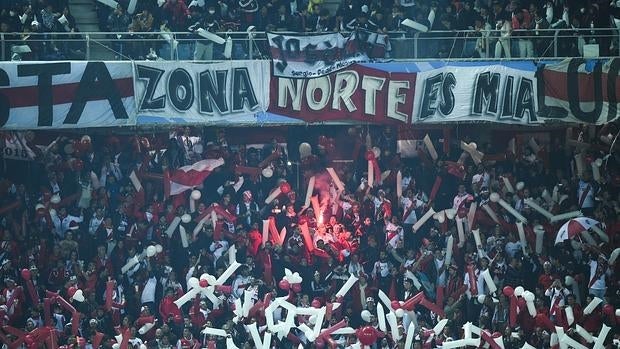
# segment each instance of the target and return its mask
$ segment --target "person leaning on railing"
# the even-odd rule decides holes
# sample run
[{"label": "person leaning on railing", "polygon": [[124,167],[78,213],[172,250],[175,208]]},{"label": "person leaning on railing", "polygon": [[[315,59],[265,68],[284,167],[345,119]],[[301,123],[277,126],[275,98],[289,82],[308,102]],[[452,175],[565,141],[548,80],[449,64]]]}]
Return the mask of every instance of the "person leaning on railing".
[{"label": "person leaning on railing", "polygon": [[[215,8],[211,5],[205,15],[197,19],[196,21],[189,29],[193,32],[197,32],[200,28],[213,33],[220,31],[220,26],[216,16]],[[196,43],[193,58],[195,60],[212,60],[214,51],[214,43],[210,40],[199,37]]]},{"label": "person leaning on railing", "polygon": [[[131,32],[142,33],[138,35],[141,39],[150,37],[145,33],[154,31],[154,17],[152,13],[146,8],[141,12],[134,16],[132,22],[129,27],[129,31]],[[144,58],[147,54],[147,44],[142,40],[132,40],[130,43],[131,47],[131,51],[130,55],[134,58]]]},{"label": "person leaning on railing", "polygon": [[519,8],[513,12],[512,21],[512,27],[516,36],[519,37],[517,41],[518,45],[519,57],[524,58],[529,58],[535,56],[533,51],[534,47],[532,39],[530,37],[532,33],[528,30],[533,28],[532,20],[531,19],[531,15],[527,9],[523,8]]},{"label": "person leaning on railing", "polygon": [[549,45],[551,44],[551,40],[549,36],[551,33],[543,30],[549,29],[549,23],[541,10],[537,10],[534,14],[534,29],[533,33],[536,38],[534,41],[534,50],[537,56],[549,56],[550,52]]},{"label": "person leaning on railing", "polygon": [[[132,21],[130,17],[126,12],[123,6],[119,4],[113,12],[108,16],[107,23],[108,28],[111,32],[122,33],[129,31],[129,27]],[[116,51],[117,55],[124,55],[124,50],[125,44],[123,40],[126,36],[119,34],[113,34],[112,49]]]},{"label": "person leaning on railing", "polygon": [[511,41],[510,39],[512,31],[512,26],[510,20],[498,20],[496,24],[496,28],[499,32],[499,37],[497,42],[495,46],[495,57],[496,59],[504,57],[508,58],[512,58],[511,51]]}]

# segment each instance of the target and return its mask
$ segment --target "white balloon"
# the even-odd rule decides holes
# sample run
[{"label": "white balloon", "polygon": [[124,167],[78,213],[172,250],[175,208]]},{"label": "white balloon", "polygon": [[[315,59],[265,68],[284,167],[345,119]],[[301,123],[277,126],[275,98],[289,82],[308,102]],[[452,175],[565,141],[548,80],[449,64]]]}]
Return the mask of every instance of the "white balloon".
[{"label": "white balloon", "polygon": [[78,288],[72,297],[72,299],[77,301],[80,302],[84,302],[85,300],[85,296],[84,298],[83,292],[80,288],[79,290]]},{"label": "white balloon", "polygon": [[308,320],[310,324],[314,325],[316,322],[316,315],[311,315],[313,316],[310,316]]},{"label": "white balloon", "polygon": [[478,295],[477,297],[478,303],[483,304],[485,300],[486,296],[484,295]]},{"label": "white balloon", "polygon": [[445,212],[448,219],[453,220],[456,216],[457,211],[455,209],[451,208],[452,209],[446,209]]},{"label": "white balloon", "polygon": [[156,253],[160,253],[164,250],[163,249],[162,245],[158,244],[156,246],[155,244],[156,252]]},{"label": "white balloon", "polygon": [[146,253],[147,257],[153,257],[157,252],[157,250],[155,246],[151,245],[146,248]]},{"label": "white balloon", "polygon": [[518,191],[523,190],[525,186],[524,182],[521,181],[516,184],[516,190]]},{"label": "white balloon", "polygon": [[497,193],[495,192],[490,194],[490,201],[495,202],[499,202],[500,198],[500,195]]},{"label": "white balloon", "polygon": [[115,342],[112,346],[113,349],[120,349],[120,344],[116,343]]},{"label": "white balloon", "polygon": [[59,195],[57,194],[56,194],[51,197],[50,201],[52,204],[56,204],[60,203],[61,199]]},{"label": "white balloon", "polygon": [[439,223],[443,224],[445,221],[445,217],[442,213],[441,215],[439,215],[437,219]]},{"label": "white balloon", "polygon": [[269,178],[273,176],[273,170],[269,167],[267,167],[263,169],[262,172],[261,172],[264,177]]},{"label": "white balloon", "polygon": [[191,277],[188,281],[188,286],[191,290],[191,288],[195,288],[199,286],[199,279],[195,278],[196,277]]},{"label": "white balloon", "polygon": [[522,296],[525,290],[524,289],[522,286],[516,286],[518,287],[514,288],[514,295],[518,297]]},{"label": "white balloon", "polygon": [[185,214],[181,216],[181,219],[182,223],[186,224],[190,222],[191,222],[191,216],[189,214]]},{"label": "white balloon", "polygon": [[311,155],[312,149],[310,144],[305,142],[299,145],[299,148],[300,158],[303,159]]},{"label": "white balloon", "polygon": [[193,190],[191,193],[191,199],[195,201],[200,199],[201,197],[201,192],[198,190]]},{"label": "white balloon", "polygon": [[395,310],[395,314],[397,317],[402,318],[404,315],[404,310],[399,308]]},{"label": "white balloon", "polygon": [[379,148],[375,146],[375,147],[372,148],[372,150],[373,154],[374,152],[375,158],[379,159],[381,155],[381,151],[380,148]]},{"label": "white balloon", "polygon": [[528,302],[533,302],[535,299],[535,294],[529,291],[525,291],[523,294],[523,298]]},{"label": "white balloon", "polygon": [[363,310],[361,313],[361,318],[366,322],[370,322],[371,320],[371,316],[372,316],[371,312],[367,310]]}]

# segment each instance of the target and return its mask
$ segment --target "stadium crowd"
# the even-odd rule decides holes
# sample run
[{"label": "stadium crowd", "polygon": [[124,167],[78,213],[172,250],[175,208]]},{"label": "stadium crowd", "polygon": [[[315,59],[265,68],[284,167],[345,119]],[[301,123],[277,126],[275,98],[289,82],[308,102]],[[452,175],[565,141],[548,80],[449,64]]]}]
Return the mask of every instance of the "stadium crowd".
[{"label": "stadium crowd", "polygon": [[[229,144],[225,130],[207,136],[194,129],[180,129],[163,138],[107,136],[59,137],[48,146],[35,147],[32,133],[23,139],[37,155],[31,171],[40,174],[28,183],[19,165],[7,160],[0,185],[1,214],[0,279],[4,284],[0,297],[1,340],[6,344],[20,338],[30,349],[44,343],[72,348],[113,347],[116,342],[136,348],[225,348],[231,339],[239,348],[256,348],[248,326],[256,323],[263,334],[269,321],[265,319],[267,301],[283,296],[294,306],[331,309],[321,324],[324,329],[345,319],[347,326],[369,333],[372,348],[403,348],[410,322],[415,324],[414,348],[436,348],[463,336],[462,326],[476,326],[493,338],[503,337],[502,349],[522,348],[526,342],[538,349],[557,345],[556,326],[569,337],[588,346],[581,329],[596,337],[604,326],[611,326],[604,348],[617,347],[620,334],[615,310],[620,306],[617,254],[620,204],[620,155],[609,148],[617,128],[611,124],[593,133],[585,127],[563,140],[522,139],[504,148],[481,143],[477,149],[485,154],[481,161],[458,146],[460,141],[444,134],[443,147],[436,136],[437,160],[422,146],[413,158],[400,157],[395,129],[350,127],[346,145],[318,133],[303,139],[276,139],[260,148]],[[204,159],[225,159],[197,187],[166,198],[165,181],[180,169]],[[577,210],[600,223],[596,231],[555,239],[566,219],[551,222],[531,205],[532,201],[555,215]],[[220,277],[234,260],[242,265],[210,295],[200,293],[180,307],[174,304],[203,273]],[[294,328],[282,339],[273,334],[271,348],[321,347],[327,343],[309,340],[304,331]],[[331,336],[329,347],[354,348],[360,333]],[[397,331],[380,330],[383,310],[395,310]],[[246,292],[257,305],[245,316],[235,318]],[[336,294],[352,274],[359,279],[346,294]],[[334,152],[345,152],[351,163],[331,163]],[[224,330],[228,337],[201,333],[207,326]],[[512,209],[527,219],[522,236]],[[287,317],[284,308],[272,312],[276,324]],[[306,189],[313,176],[312,203],[306,206]],[[369,182],[368,168],[375,163],[380,173]],[[442,332],[432,332],[441,319],[449,320]],[[299,273],[302,282],[292,280],[284,269]],[[311,318],[298,314],[296,322],[312,324]],[[418,227],[417,222],[434,211],[439,212]],[[509,210],[497,202],[496,193],[508,203]],[[585,310],[597,296],[601,301],[593,309]],[[583,162],[574,160],[577,150],[583,155]],[[336,177],[325,170],[334,165]],[[472,136],[462,140],[472,146]]]},{"label": "stadium crowd", "polygon": [[[101,2],[95,2],[101,31],[128,32],[133,34],[109,38],[120,57],[140,58],[170,57],[161,50],[175,49],[181,59],[222,59],[223,46],[217,45],[205,56],[196,54],[194,41],[203,41],[189,32],[201,28],[213,32],[245,32],[249,27],[259,31],[315,32],[350,31],[361,29],[383,32],[404,32],[407,37],[416,32],[401,22],[408,18],[431,31],[419,33],[422,44],[417,57],[480,57],[484,58],[521,57],[550,57],[553,53],[553,32],[543,30],[571,28],[577,31],[561,31],[558,37],[558,56],[583,56],[584,45],[598,44],[600,57],[618,55],[617,27],[620,23],[620,10],[615,1],[601,0],[556,0],[552,1],[530,0],[466,0],[462,1],[432,0],[398,0],[392,1],[342,0],[334,14],[319,0],[268,1],[250,0],[237,1],[181,0],[140,0],[132,13],[128,13],[129,0],[120,0],[116,9]],[[23,59],[51,59],[68,58],[77,59],[84,56],[83,43],[61,44],[63,36],[49,42],[36,42],[29,33],[46,33],[45,39],[55,39],[54,32],[77,32],[74,19],[71,15],[66,0],[3,1],[0,5],[0,33],[4,34],[4,45],[14,45],[19,39],[30,40],[33,53]],[[145,33],[167,31],[187,33],[176,37],[180,45],[170,45],[167,39]],[[234,58],[249,58],[249,49],[240,44],[235,49]],[[458,31],[456,36],[445,32]],[[266,47],[259,48],[266,54]],[[191,42],[191,48],[183,44]]]}]

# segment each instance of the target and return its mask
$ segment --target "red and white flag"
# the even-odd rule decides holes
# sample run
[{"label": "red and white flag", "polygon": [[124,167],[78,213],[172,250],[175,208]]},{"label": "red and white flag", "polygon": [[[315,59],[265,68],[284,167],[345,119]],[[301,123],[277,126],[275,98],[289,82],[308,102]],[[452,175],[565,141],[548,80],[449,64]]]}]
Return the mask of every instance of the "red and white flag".
[{"label": "red and white flag", "polygon": [[615,87],[619,79],[617,75],[613,73],[614,66],[617,66],[616,60],[611,60],[603,64],[590,67],[583,59],[568,59],[556,64],[547,65],[542,72],[542,76],[544,84],[545,106],[563,109],[568,115],[562,120],[567,122],[588,123],[600,125],[616,120],[619,115],[616,102],[620,94]]},{"label": "red and white flag", "polygon": [[165,182],[165,196],[176,195],[199,186],[210,174],[214,169],[224,164],[224,160],[220,158],[218,159],[208,159],[199,161],[191,165],[181,167],[175,170],[171,173],[165,173],[164,184]]}]

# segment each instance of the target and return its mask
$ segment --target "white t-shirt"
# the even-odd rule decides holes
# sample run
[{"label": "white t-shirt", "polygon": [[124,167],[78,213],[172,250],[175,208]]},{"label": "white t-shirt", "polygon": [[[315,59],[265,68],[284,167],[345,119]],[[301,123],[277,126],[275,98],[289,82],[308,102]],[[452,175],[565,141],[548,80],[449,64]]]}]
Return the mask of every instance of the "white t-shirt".
[{"label": "white t-shirt", "polygon": [[145,285],[141,295],[141,300],[142,304],[148,303],[151,302],[155,302],[155,294],[157,285],[157,281],[155,277],[150,277],[152,278],[149,278]]},{"label": "white t-shirt", "polygon": [[595,281],[592,283],[592,279],[595,277],[596,271],[598,266],[598,262],[593,260],[589,262],[590,272],[589,282],[588,285],[592,284],[593,285],[589,288],[601,290],[606,288],[605,275],[606,277],[606,271],[601,274],[599,278]]},{"label": "white t-shirt", "polygon": [[521,244],[518,240],[517,242],[507,242],[505,246],[505,251],[510,257],[514,257],[516,253],[520,250],[521,250]]},{"label": "white t-shirt", "polygon": [[554,311],[554,307],[559,307],[565,305],[565,301],[566,297],[571,293],[566,288],[562,288],[558,290],[554,287],[545,291],[545,295],[549,297],[550,297],[550,310],[553,316]]},{"label": "white t-shirt", "polygon": [[594,207],[594,187],[589,183],[579,180],[578,197],[578,202],[581,203],[583,195],[584,197],[583,202],[579,208],[590,208]]},{"label": "white t-shirt", "polygon": [[[415,198],[413,200],[407,197],[401,197],[401,203],[405,213],[407,214],[403,219],[403,224],[415,224],[417,221],[417,215],[415,209],[424,205],[424,202]],[[411,205],[416,205],[409,211],[411,212],[407,213],[411,206]]]}]

